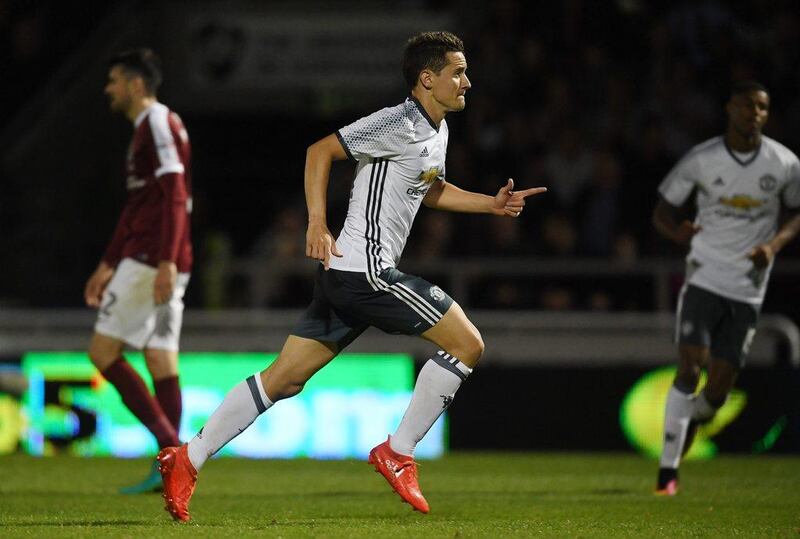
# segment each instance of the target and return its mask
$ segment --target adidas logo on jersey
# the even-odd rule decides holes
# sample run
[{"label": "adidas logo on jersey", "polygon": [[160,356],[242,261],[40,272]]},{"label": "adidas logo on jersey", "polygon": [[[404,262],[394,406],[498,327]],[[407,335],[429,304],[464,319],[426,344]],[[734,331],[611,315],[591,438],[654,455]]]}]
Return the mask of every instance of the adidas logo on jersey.
[{"label": "adidas logo on jersey", "polygon": [[718,177],[713,183],[713,185],[717,186],[721,186],[724,185],[724,182],[721,177]]},{"label": "adidas logo on jersey", "polygon": [[419,155],[419,157],[428,157],[429,155],[429,153],[427,147],[424,147],[422,151]]}]

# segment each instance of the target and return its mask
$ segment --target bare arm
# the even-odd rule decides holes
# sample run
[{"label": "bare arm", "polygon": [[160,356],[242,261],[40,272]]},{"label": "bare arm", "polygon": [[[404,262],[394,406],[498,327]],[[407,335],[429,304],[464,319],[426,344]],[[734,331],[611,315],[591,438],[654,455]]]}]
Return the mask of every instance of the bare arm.
[{"label": "bare arm", "polygon": [[700,231],[700,226],[681,218],[678,208],[670,204],[662,198],[660,198],[653,213],[652,221],[654,226],[659,233],[666,238],[680,245],[687,245],[695,234]]},{"label": "bare arm", "polygon": [[756,267],[760,269],[767,267],[782,248],[800,233],[800,210],[794,210],[787,218],[774,237],[769,241],[763,244],[756,246],[748,255]]},{"label": "bare arm", "polygon": [[341,256],[337,249],[335,242],[327,226],[327,190],[331,166],[333,161],[346,159],[347,155],[335,134],[331,134],[310,146],[307,150],[304,178],[305,194],[309,218],[306,240],[306,255],[317,260],[323,261],[326,271],[329,267],[330,255]]},{"label": "bare arm", "polygon": [[509,179],[507,184],[501,188],[494,197],[464,190],[452,184],[442,181],[438,181],[430,188],[423,201],[426,206],[436,209],[467,213],[487,213],[504,216],[518,217],[525,205],[525,197],[545,192],[546,188],[541,187],[518,191],[513,191],[513,180]]}]

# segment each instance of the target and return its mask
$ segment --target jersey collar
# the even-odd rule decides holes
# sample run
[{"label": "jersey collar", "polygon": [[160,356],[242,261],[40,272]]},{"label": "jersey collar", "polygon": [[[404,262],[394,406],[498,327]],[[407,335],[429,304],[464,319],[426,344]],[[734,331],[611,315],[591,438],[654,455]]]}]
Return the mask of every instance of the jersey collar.
[{"label": "jersey collar", "polygon": [[428,114],[425,109],[420,102],[416,97],[412,95],[408,99],[412,100],[420,112],[434,130],[438,133],[439,129],[439,126],[437,126]]},{"label": "jersey collar", "polygon": [[741,160],[730,147],[727,142],[726,138],[723,135],[723,142],[725,147],[731,158],[735,160],[740,166],[745,167],[752,163],[759,156],[761,148],[763,144],[763,136],[761,141],[753,153],[749,158],[745,160]]},{"label": "jersey collar", "polygon": [[158,102],[153,102],[153,103],[141,111],[137,116],[134,122],[135,128],[138,128],[144,120],[147,115],[153,108]]}]

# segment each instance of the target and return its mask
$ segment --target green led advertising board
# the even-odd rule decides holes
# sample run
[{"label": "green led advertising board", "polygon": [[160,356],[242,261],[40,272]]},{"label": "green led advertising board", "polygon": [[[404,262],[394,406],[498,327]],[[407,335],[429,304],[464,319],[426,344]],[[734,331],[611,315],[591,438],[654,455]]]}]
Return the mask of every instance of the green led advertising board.
[{"label": "green led advertising board", "polygon": [[[663,433],[664,417],[667,394],[673,383],[676,372],[676,367],[662,367],[649,372],[640,378],[627,393],[620,408],[620,424],[625,435],[631,445],[644,455],[656,459],[660,456],[663,445]],[[747,398],[743,391],[734,389],[726,402],[712,421],[699,428],[693,444],[686,455],[686,459],[709,459],[717,453],[717,448],[711,438],[722,430],[738,416],[746,406]],[[703,372],[698,386],[699,390],[705,385],[706,376]]]},{"label": "green led advertising board", "polygon": [[[400,354],[342,354],[315,375],[298,396],[279,402],[249,428],[220,451],[220,455],[260,458],[365,458],[371,448],[395,430],[410,400],[414,382],[414,365],[411,356]],[[154,439],[122,403],[114,387],[101,376],[83,352],[29,352],[22,358],[22,368],[30,386],[22,399],[26,426],[21,429],[23,446],[29,453],[39,455],[62,453],[86,456],[108,456],[136,457],[155,454],[157,447]],[[252,374],[263,370],[278,354],[242,353],[181,353],[179,366],[183,400],[180,438],[187,441],[200,429],[231,388]],[[419,458],[435,458],[443,453],[445,445],[445,419],[443,415],[417,448]],[[150,379],[141,353],[130,353],[125,356],[149,385]]]}]

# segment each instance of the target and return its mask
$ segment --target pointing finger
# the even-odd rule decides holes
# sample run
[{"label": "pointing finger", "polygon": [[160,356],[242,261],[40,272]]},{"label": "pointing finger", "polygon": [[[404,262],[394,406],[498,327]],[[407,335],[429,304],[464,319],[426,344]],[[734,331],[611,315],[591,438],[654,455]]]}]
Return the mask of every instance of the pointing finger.
[{"label": "pointing finger", "polygon": [[546,192],[548,188],[544,187],[534,187],[536,188],[531,188],[521,191],[519,191],[515,194],[523,198],[534,195]]}]

